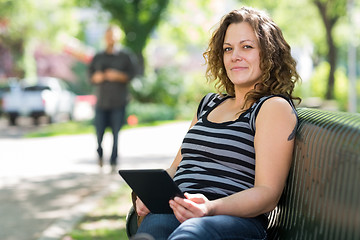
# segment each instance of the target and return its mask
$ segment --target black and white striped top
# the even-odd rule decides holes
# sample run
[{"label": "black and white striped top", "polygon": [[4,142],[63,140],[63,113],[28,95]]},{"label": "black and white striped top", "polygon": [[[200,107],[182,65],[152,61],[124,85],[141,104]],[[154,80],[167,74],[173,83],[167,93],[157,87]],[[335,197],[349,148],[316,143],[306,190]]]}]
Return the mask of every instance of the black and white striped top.
[{"label": "black and white striped top", "polygon": [[262,104],[274,95],[264,97],[260,99],[250,108],[241,114],[237,120],[220,123],[213,123],[208,120],[209,113],[230,96],[222,97],[214,92],[205,96],[200,103],[198,110],[198,121],[187,133],[183,141],[181,150],[182,158],[175,175],[174,180],[179,187],[183,192],[194,193],[201,193],[211,200],[227,196],[246,189],[253,187],[255,175],[255,152],[254,148],[255,120]]}]

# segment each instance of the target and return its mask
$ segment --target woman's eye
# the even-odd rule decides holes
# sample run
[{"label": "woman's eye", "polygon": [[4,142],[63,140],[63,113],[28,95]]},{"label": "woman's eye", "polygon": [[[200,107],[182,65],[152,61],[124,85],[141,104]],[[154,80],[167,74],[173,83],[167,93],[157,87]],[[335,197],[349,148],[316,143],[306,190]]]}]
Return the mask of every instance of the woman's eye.
[{"label": "woman's eye", "polygon": [[248,49],[254,48],[252,46],[248,45],[244,45],[243,48]]},{"label": "woman's eye", "polygon": [[231,51],[231,47],[226,47],[225,49],[224,47],[224,52],[228,52]]}]

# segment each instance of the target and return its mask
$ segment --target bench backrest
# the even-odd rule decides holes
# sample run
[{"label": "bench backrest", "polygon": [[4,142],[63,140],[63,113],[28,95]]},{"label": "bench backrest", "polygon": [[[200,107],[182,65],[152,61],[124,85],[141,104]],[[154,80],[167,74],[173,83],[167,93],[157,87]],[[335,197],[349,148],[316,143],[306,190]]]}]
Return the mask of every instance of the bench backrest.
[{"label": "bench backrest", "polygon": [[295,144],[292,166],[289,175],[287,184],[277,208],[269,215],[269,239],[356,239],[360,239],[360,114],[354,114],[339,112],[330,112],[322,110],[298,108],[299,124]]}]

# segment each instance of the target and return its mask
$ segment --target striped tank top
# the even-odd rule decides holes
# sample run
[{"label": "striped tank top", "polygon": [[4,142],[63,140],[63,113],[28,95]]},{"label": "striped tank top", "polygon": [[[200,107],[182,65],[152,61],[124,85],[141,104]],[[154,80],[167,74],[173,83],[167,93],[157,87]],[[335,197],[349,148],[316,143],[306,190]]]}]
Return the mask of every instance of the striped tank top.
[{"label": "striped tank top", "polygon": [[200,193],[206,196],[210,200],[212,200],[231,195],[254,186],[255,170],[255,152],[254,147],[255,125],[256,116],[259,111],[262,104],[274,95],[263,97],[253,104],[251,108],[242,113],[237,120],[220,123],[213,123],[208,120],[209,113],[230,96],[223,97],[214,93],[209,93],[202,99],[198,108],[197,115],[198,121],[186,134],[181,147],[182,160],[179,165],[174,178],[175,182],[183,192],[194,193]]}]

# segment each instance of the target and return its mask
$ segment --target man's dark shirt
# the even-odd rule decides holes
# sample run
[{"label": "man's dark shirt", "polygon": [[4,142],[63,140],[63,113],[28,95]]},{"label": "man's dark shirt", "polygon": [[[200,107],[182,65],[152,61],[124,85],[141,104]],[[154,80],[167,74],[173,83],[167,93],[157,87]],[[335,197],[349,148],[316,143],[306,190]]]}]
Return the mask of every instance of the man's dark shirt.
[{"label": "man's dark shirt", "polygon": [[[136,75],[136,68],[134,58],[129,52],[122,50],[123,51],[118,51],[113,54],[109,54],[105,52],[101,52],[95,55],[89,67],[89,72],[90,78],[97,70],[104,71],[108,69],[112,69],[117,70],[123,72],[128,75],[129,81]],[[128,94],[127,83],[117,82],[111,82],[105,79],[105,81],[99,84],[96,84],[96,90],[97,102],[96,107],[103,109],[113,109],[122,107],[126,105],[128,100]]]}]

